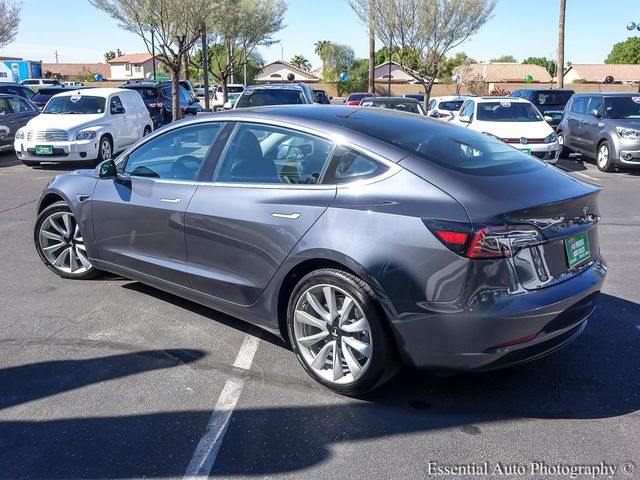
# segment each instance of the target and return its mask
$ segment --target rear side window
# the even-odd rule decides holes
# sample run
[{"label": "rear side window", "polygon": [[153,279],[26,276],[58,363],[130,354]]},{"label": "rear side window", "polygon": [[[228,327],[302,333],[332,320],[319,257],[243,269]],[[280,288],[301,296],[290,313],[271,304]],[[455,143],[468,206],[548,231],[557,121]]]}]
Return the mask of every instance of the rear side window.
[{"label": "rear side window", "polygon": [[25,101],[19,98],[8,98],[8,101],[14,113],[30,112],[34,111],[32,107]]},{"label": "rear side window", "polygon": [[474,102],[472,101],[468,101],[468,103],[461,108],[460,112],[460,116],[466,116],[471,118],[473,116],[474,108]]},{"label": "rear side window", "polygon": [[0,98],[0,115],[3,115],[11,113],[9,106],[9,105],[6,98]]},{"label": "rear side window", "polygon": [[323,183],[328,184],[344,184],[375,177],[387,171],[387,167],[371,159],[356,151],[343,146],[338,146],[334,153],[332,162]]},{"label": "rear side window", "polygon": [[572,102],[570,111],[573,113],[583,114],[586,113],[587,105],[588,101],[588,97],[577,97],[579,98],[574,98],[573,102]]},{"label": "rear side window", "polygon": [[465,101],[444,101],[439,104],[438,108],[443,110],[452,111],[458,111],[461,107],[464,102]]}]

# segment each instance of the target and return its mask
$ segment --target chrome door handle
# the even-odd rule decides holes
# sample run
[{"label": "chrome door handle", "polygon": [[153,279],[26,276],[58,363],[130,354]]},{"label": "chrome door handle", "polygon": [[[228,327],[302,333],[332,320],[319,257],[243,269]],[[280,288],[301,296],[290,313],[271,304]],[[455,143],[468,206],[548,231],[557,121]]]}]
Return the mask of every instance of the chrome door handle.
[{"label": "chrome door handle", "polygon": [[162,202],[173,203],[179,203],[181,200],[181,198],[162,198],[161,200]]},{"label": "chrome door handle", "polygon": [[297,219],[302,215],[299,213],[295,212],[287,214],[288,213],[280,213],[275,212],[271,213],[271,216],[277,218],[293,219]]}]

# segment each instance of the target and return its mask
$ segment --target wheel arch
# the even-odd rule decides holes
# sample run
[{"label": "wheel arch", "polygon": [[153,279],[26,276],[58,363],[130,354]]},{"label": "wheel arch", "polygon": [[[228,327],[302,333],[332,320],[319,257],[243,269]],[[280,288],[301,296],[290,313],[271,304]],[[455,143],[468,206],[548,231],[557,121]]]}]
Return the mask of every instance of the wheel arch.
[{"label": "wheel arch", "polygon": [[69,205],[68,199],[64,197],[65,196],[58,192],[48,192],[41,198],[38,204],[37,213],[38,215],[45,209],[51,205],[58,202],[64,202]]},{"label": "wheel arch", "polygon": [[374,291],[375,297],[386,324],[389,328],[395,341],[395,333],[391,324],[391,320],[394,310],[377,281],[369,275],[364,267],[348,257],[341,258],[341,254],[326,253],[301,259],[293,264],[289,265],[279,284],[275,307],[277,314],[279,332],[286,343],[290,342],[287,326],[287,310],[290,296],[296,286],[302,278],[313,271],[328,268],[342,270],[359,278],[368,284]]}]

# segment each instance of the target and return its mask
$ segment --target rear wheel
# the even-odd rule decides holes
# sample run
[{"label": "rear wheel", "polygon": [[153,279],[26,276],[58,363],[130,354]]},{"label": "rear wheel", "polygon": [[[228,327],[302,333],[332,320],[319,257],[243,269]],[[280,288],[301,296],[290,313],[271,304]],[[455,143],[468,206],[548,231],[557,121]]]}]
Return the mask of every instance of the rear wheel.
[{"label": "rear wheel", "polygon": [[571,152],[565,145],[565,136],[563,132],[558,132],[557,137],[558,135],[558,142],[560,146],[559,158],[568,158]]},{"label": "rear wheel", "polygon": [[600,171],[606,172],[610,172],[613,168],[610,150],[608,141],[602,141],[598,146],[597,154],[596,159],[597,166]]},{"label": "rear wheel", "polygon": [[341,394],[355,396],[364,394],[390,379],[397,370],[398,364],[391,336],[371,288],[359,278],[340,270],[322,269],[310,273],[301,280],[290,297],[287,320],[288,331],[294,352],[303,367],[311,377],[326,387]]},{"label": "rear wheel", "polygon": [[65,202],[57,202],[43,210],[37,218],[34,230],[34,240],[37,252],[42,260],[48,268],[61,277],[72,279],[88,279],[96,276],[99,272],[88,259],[83,237],[76,219]]}]

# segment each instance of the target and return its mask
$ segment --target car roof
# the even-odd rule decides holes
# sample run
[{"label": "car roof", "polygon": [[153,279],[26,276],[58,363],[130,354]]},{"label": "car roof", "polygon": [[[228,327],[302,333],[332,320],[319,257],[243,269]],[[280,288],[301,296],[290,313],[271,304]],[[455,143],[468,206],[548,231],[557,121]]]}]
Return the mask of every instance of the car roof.
[{"label": "car roof", "polygon": [[86,90],[88,89],[93,90],[97,89],[95,87],[87,86],[50,86],[52,87],[47,87],[39,89],[35,94],[45,95],[50,94],[65,92],[70,92],[80,90]]},{"label": "car roof", "polygon": [[516,89],[511,93],[520,92],[573,92],[575,91],[570,89],[548,88],[524,88],[520,89]]},{"label": "car roof", "polygon": [[129,90],[122,88],[91,88],[73,87],[60,89],[62,93],[58,94],[61,96],[68,96],[73,95],[74,92],[88,90],[91,96],[107,97],[112,94],[129,92]]},{"label": "car roof", "polygon": [[581,92],[579,93],[575,93],[574,96],[577,97],[592,96],[597,95],[607,97],[635,97],[640,96],[640,94],[633,92]]},{"label": "car roof", "polygon": [[379,96],[375,97],[367,97],[362,100],[366,100],[374,102],[379,102],[402,103],[412,103],[419,104],[420,102],[414,98],[406,97],[399,97],[395,96],[389,97],[390,96],[382,97]]}]

